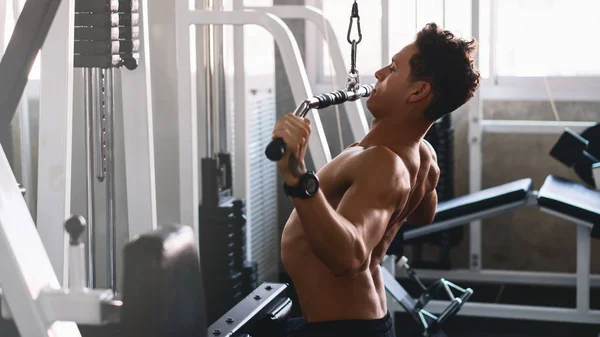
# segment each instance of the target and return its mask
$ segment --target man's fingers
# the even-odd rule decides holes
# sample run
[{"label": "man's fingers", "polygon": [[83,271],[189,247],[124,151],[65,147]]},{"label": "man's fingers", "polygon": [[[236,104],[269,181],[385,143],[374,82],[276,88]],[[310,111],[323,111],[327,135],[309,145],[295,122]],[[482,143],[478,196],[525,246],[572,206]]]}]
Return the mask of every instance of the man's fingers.
[{"label": "man's fingers", "polygon": [[272,135],[272,139],[281,138],[284,142],[290,154],[294,155],[297,158],[303,158],[306,151],[306,146],[311,132],[309,119],[304,119],[291,114],[287,114],[280,119],[275,126]]}]

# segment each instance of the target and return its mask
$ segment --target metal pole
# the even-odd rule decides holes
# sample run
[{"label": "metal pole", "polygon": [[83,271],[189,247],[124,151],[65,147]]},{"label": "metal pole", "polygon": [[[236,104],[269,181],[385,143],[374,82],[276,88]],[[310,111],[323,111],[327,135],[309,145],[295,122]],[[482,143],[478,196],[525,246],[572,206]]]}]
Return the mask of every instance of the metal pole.
[{"label": "metal pole", "polygon": [[577,242],[577,254],[576,258],[577,264],[576,275],[576,308],[578,312],[587,314],[590,310],[590,255],[591,249],[590,228],[584,225],[578,224],[577,229],[576,244]]},{"label": "metal pole", "polygon": [[498,25],[498,10],[499,4],[497,0],[490,0],[490,24],[489,22],[490,30],[490,34],[489,39],[490,43],[489,56],[490,67],[489,72],[489,78],[493,80],[495,85],[498,83],[497,66],[497,41],[498,33],[497,35]]},{"label": "metal pole", "polygon": [[4,38],[5,34],[5,30],[7,25],[6,20],[7,6],[7,2],[5,1],[0,1],[0,55],[3,55],[5,50],[5,42]]},{"label": "metal pole", "polygon": [[446,0],[442,0],[442,27],[445,29],[447,29],[446,24]]},{"label": "metal pole", "polygon": [[106,172],[105,176],[106,188],[106,213],[107,229],[106,227],[107,239],[106,243],[108,272],[107,279],[109,288],[116,292],[117,279],[116,274],[116,202],[114,182],[115,181],[114,172],[114,112],[113,83],[114,68],[103,69],[104,79],[104,92],[105,114],[105,144]]},{"label": "metal pole", "polygon": [[[214,126],[215,122],[214,119],[213,104],[215,87],[214,86],[214,75],[213,68],[214,70],[213,49],[214,25],[206,25],[204,28],[204,38],[203,42],[204,46],[204,64],[206,77],[205,78],[206,93],[205,94],[206,99],[205,102],[206,134],[207,158],[213,157],[215,153],[215,146],[212,142],[217,138],[214,133],[219,131]],[[208,11],[212,10],[213,0],[205,0],[204,5],[204,10]]]},{"label": "metal pole", "polygon": [[[216,90],[215,92],[214,107],[215,111],[218,115],[218,122],[219,133],[214,136],[219,138],[215,148],[220,152],[227,152],[227,126],[226,95],[225,76],[224,53],[224,27],[221,25],[217,25],[215,30],[214,41],[214,50],[213,54],[215,57],[215,86]],[[224,9],[223,0],[213,0],[214,2],[213,6],[215,11],[221,11]]]},{"label": "metal pole", "polygon": [[[483,134],[482,129],[481,122],[483,118],[483,107],[481,97],[481,87],[472,99],[469,105],[469,123],[468,132],[469,154],[469,187],[471,194],[481,190],[482,180],[482,138]],[[482,244],[481,221],[475,221],[470,223],[470,269],[474,271],[480,271],[482,268]],[[480,39],[480,0],[471,0],[472,31],[472,36],[479,41]],[[475,58],[475,65],[479,67],[479,58]]]},{"label": "metal pole", "polygon": [[[205,99],[206,106],[204,107],[206,112],[205,116],[206,120],[206,157],[210,159],[213,155],[213,143],[214,135],[212,107],[212,103],[213,97],[212,93],[213,89],[212,84],[211,46],[212,26],[204,26],[204,63],[206,78],[204,79],[206,88]],[[208,4],[205,8],[208,9]]]},{"label": "metal pole", "polygon": [[[381,53],[382,51],[381,60],[382,58],[381,65],[382,67],[388,63],[391,56],[389,48],[389,24],[390,20],[389,16],[390,10],[390,5],[389,0],[381,0],[381,9],[382,17],[381,24],[382,42],[382,46]],[[331,48],[330,49],[330,53],[332,53]]]},{"label": "metal pole", "polygon": [[[223,25],[209,25],[207,28],[208,32],[205,35],[205,65],[207,69],[206,73],[207,101],[206,99],[207,123],[207,157],[211,157],[220,152],[224,152],[227,142],[226,136],[227,134],[226,130],[220,128],[226,128],[226,119],[225,102],[226,98],[224,80],[223,39]],[[222,0],[208,0],[205,4],[205,10],[214,11],[222,11],[223,7]]]},{"label": "metal pole", "polygon": [[85,124],[86,158],[86,191],[87,223],[87,236],[88,240],[87,249],[88,288],[93,289],[95,286],[94,265],[95,257],[95,231],[94,226],[95,222],[94,213],[95,215],[94,180],[94,155],[95,151],[94,140],[94,124],[97,118],[96,116],[97,112],[95,102],[99,97],[94,98],[93,68],[86,68],[83,71],[85,89],[84,94]]}]

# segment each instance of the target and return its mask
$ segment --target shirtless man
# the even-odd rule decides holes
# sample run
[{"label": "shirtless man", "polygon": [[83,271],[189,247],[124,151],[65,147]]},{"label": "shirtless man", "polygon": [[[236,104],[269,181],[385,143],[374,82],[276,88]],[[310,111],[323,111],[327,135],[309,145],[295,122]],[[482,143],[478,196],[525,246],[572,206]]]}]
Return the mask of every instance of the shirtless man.
[{"label": "shirtless man", "polygon": [[[366,104],[374,118],[369,133],[322,168],[316,175],[306,171],[304,157],[310,132],[310,121],[290,114],[283,117],[274,127],[273,138],[282,138],[287,145],[286,155],[276,165],[285,182],[284,187],[295,207],[283,231],[281,246],[281,259],[297,292],[303,317],[289,333],[293,336],[393,336],[380,266],[389,245],[403,223],[428,224],[433,221],[437,205],[436,187],[439,175],[435,151],[423,138],[436,120],[460,107],[472,98],[479,85],[479,74],[472,64],[477,41],[465,41],[433,24],[428,24],[416,36],[415,40],[393,56],[391,64],[376,72],[377,83]],[[288,164],[291,155],[295,157],[302,174],[296,177]]]}]

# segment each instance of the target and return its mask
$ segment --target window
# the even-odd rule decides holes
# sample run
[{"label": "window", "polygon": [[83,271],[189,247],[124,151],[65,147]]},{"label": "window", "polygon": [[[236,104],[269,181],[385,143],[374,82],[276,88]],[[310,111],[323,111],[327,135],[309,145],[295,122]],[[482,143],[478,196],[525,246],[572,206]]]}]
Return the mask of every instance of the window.
[{"label": "window", "polygon": [[[382,0],[370,0],[368,1],[358,1],[363,35],[363,41],[358,45],[357,66],[362,76],[373,76],[374,72],[385,65],[382,60],[391,60],[391,57],[403,47],[414,39],[416,32],[429,22],[435,22],[444,27],[451,30],[460,36],[469,38],[471,33],[471,21],[470,16],[471,0],[410,0],[404,1]],[[350,62],[350,46],[346,39],[352,2],[345,0],[313,0],[313,5],[322,8],[325,16],[331,23],[341,47],[348,68]],[[322,62],[321,74],[316,78],[328,77],[335,73],[330,65],[328,49],[324,45],[321,49],[322,55]],[[388,49],[389,55],[382,57],[382,26],[381,21],[384,15],[388,15],[389,31]],[[382,13],[382,1],[388,4],[389,9],[386,13]]]},{"label": "window", "polygon": [[[600,1],[572,0],[480,0],[479,42],[478,61],[483,78],[488,78],[491,74],[504,77],[559,77],[600,76],[600,45],[591,39],[593,32],[600,31],[600,21],[597,16],[600,11]],[[464,39],[472,38],[471,0],[376,0],[362,1],[358,0],[364,39],[358,49],[357,64],[362,76],[370,76],[400,49],[413,40],[416,32],[429,22],[435,22]],[[346,40],[346,36],[352,1],[340,0],[312,0],[311,4],[322,8],[325,16],[332,23],[348,66],[350,59],[350,47]],[[321,83],[332,74],[327,48],[313,43],[316,39],[308,42],[307,46],[318,45],[314,50],[319,55],[316,79]],[[381,15],[388,15],[388,41],[381,41],[382,34]],[[386,14],[381,12],[386,5],[390,7]],[[387,49],[390,55],[386,56],[380,53]],[[387,48],[382,48],[382,43],[388,43]]]},{"label": "window", "polygon": [[600,44],[594,40],[594,36],[600,29],[600,20],[598,16],[600,9],[600,2],[583,0],[497,0],[496,66],[496,74],[502,76],[595,76],[600,75],[600,59],[597,55],[600,51]]},{"label": "window", "polygon": [[[273,36],[264,28],[256,25],[248,25],[244,27],[245,55],[244,53],[245,70],[246,76],[267,76],[273,73],[275,66],[275,48]],[[245,0],[243,5],[248,6],[266,7],[274,5],[272,0]]]},{"label": "window", "polygon": [[[371,75],[381,67],[381,18],[381,0],[369,0],[367,1],[358,1],[361,27],[363,38],[357,48],[357,67],[361,75]],[[318,0],[317,5],[322,8],[325,16],[330,22],[341,47],[345,63],[349,69],[351,58],[351,46],[347,40],[347,36],[352,6],[352,2],[345,0]],[[336,74],[330,64],[330,59],[328,48],[323,44],[322,53],[323,57],[322,70],[323,75],[328,77]],[[351,38],[357,37],[356,26],[354,23]],[[335,38],[330,36],[329,39]]]},{"label": "window", "polygon": [[410,1],[389,1],[389,46],[390,58],[403,47],[413,41],[417,32],[423,28],[428,23],[434,22],[442,27],[451,31],[458,36],[465,38],[471,38],[471,0],[421,0],[417,1],[414,0]]}]

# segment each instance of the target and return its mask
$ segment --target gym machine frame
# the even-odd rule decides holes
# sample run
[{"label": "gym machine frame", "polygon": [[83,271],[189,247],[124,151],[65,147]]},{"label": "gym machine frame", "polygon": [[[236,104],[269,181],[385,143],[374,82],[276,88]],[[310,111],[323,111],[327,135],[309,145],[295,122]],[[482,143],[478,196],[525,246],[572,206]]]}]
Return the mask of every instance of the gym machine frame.
[{"label": "gym machine frame", "polygon": [[[198,175],[198,156],[206,157],[205,147],[198,148],[198,118],[203,116],[196,111],[198,98],[196,88],[202,89],[203,83],[196,83],[196,77],[202,78],[204,70],[201,66],[196,69],[197,74],[192,73],[190,51],[193,45],[190,41],[190,26],[199,25],[258,25],[266,29],[274,38],[281,52],[285,68],[291,84],[294,100],[299,104],[312,94],[300,53],[294,38],[289,29],[282,20],[272,14],[258,11],[219,11],[205,12],[189,8],[188,3],[184,1],[176,1],[176,33],[178,65],[177,71],[178,87],[179,124],[180,214],[182,224],[192,226],[198,236],[198,205],[201,201],[199,193],[200,183]],[[332,159],[318,112],[314,111],[309,116],[315,132],[309,141],[309,145],[315,166],[320,167]],[[244,117],[243,102],[235,101],[238,116]],[[245,162],[237,161],[236,167],[245,167]],[[244,95],[237,87],[236,92],[236,98]],[[235,195],[241,193],[234,188]]]},{"label": "gym machine frame", "polygon": [[[16,113],[11,125],[11,129],[17,131],[18,137],[12,136],[13,144],[12,148],[13,152],[13,157],[18,157],[19,160],[13,160],[13,170],[23,186],[29,186],[30,192],[25,194],[26,201],[31,210],[36,208],[35,193],[31,193],[34,180],[32,169],[32,158],[31,144],[32,126],[30,122],[30,117],[29,102],[26,100],[22,100],[17,108]],[[21,10],[21,6],[18,0],[14,0],[12,8],[7,7],[7,2],[3,1],[0,5],[0,43],[0,47],[3,53],[5,44],[4,36],[6,31],[12,29],[9,25],[8,18],[12,18],[15,23]],[[29,94],[33,91],[40,91],[36,85],[34,88],[27,87],[25,92],[30,91]]]},{"label": "gym machine frame", "polygon": [[[85,96],[80,86],[73,86],[73,57],[74,3],[70,1],[60,1],[52,0],[44,4],[27,1],[15,27],[16,38],[6,51],[12,65],[25,57],[25,50],[35,54],[36,43],[41,45],[40,40],[25,46],[25,41],[33,41],[36,34],[44,34],[47,42],[41,50],[42,63],[40,90],[40,106],[37,219],[38,230],[60,282],[66,277],[65,261],[66,239],[61,224],[69,213],[71,201],[71,159],[73,98],[74,94]],[[140,192],[127,194],[129,237],[156,229],[156,209],[152,107],[150,100],[150,63],[148,55],[147,11],[145,0],[140,7],[141,18],[139,24],[141,46],[139,52],[141,58],[136,71],[125,71],[121,73],[123,123],[126,131],[124,139],[127,190]],[[3,79],[12,87],[11,78],[21,77],[19,84],[24,89],[33,59],[27,68],[9,66],[4,69]],[[4,117],[10,122],[15,102],[3,106]],[[47,8],[60,4],[55,18]],[[88,252],[88,261],[93,261],[94,255]],[[24,95],[22,102],[27,102],[28,95]],[[47,37],[42,31],[47,28]],[[32,22],[39,23],[32,27]]]},{"label": "gym machine frame", "polygon": [[[318,8],[311,6],[280,5],[269,7],[245,7],[248,9],[272,13],[282,19],[303,19],[311,23],[320,31],[327,46],[330,54],[332,65],[335,68],[337,87],[342,88],[346,85],[347,79],[347,75],[349,71],[346,67],[339,41],[335,37],[335,32],[329,20],[323,16],[323,12]],[[368,132],[369,128],[363,106],[360,100],[355,100],[344,105],[349,117],[348,119],[354,139],[362,139]],[[325,36],[331,37],[325,40]]]}]

